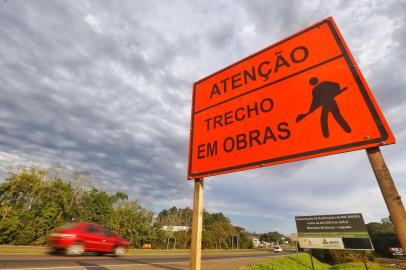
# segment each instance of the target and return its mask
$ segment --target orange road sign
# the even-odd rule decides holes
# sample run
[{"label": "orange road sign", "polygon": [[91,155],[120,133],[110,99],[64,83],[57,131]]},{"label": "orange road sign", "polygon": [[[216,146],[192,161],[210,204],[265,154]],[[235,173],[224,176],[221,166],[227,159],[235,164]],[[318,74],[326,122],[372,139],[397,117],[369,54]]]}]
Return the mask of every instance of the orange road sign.
[{"label": "orange road sign", "polygon": [[361,149],[395,143],[395,139],[366,82],[332,18],[330,17],[215,73],[202,79],[194,84],[189,151],[188,179],[203,177],[300,160]]}]

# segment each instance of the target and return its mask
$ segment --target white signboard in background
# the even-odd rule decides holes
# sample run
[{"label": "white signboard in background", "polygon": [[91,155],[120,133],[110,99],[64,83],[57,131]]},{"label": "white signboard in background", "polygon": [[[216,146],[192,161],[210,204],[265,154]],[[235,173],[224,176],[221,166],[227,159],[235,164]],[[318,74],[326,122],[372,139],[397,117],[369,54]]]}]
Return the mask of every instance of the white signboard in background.
[{"label": "white signboard in background", "polygon": [[162,226],[162,230],[165,231],[177,232],[180,231],[188,231],[189,229],[189,227],[187,226]]},{"label": "white signboard in background", "polygon": [[312,216],[301,216],[295,217],[299,241],[300,248],[321,249],[338,249],[361,250],[373,250],[373,247],[361,213],[354,213],[352,214],[326,215]]},{"label": "white signboard in background", "polygon": [[345,249],[342,239],[343,238],[299,238],[299,243],[300,247],[304,248],[319,249]]}]

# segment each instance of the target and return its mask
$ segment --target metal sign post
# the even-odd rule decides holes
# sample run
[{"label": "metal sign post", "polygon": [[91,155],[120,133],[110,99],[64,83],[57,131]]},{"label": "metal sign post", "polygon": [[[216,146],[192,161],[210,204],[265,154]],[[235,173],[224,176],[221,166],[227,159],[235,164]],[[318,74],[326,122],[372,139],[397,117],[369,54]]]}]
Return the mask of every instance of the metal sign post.
[{"label": "metal sign post", "polygon": [[202,231],[203,209],[203,178],[195,178],[194,189],[193,211],[192,224],[192,233],[191,252],[190,265],[189,270],[201,270],[201,253]]},{"label": "metal sign post", "polygon": [[398,238],[403,250],[406,250],[406,213],[401,198],[398,193],[390,173],[387,167],[384,159],[380,151],[379,147],[375,147],[366,149],[367,154],[378,183],[385,202],[387,207],[390,214],[390,217],[394,225]]}]

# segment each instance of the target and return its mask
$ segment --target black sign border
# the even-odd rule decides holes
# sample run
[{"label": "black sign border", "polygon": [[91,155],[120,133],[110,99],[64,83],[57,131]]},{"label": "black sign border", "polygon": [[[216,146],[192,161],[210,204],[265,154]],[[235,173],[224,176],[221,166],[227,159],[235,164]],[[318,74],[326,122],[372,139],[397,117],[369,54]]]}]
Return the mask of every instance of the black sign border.
[{"label": "black sign border", "polygon": [[[295,34],[237,62],[208,76],[194,83],[193,90],[192,111],[190,137],[189,154],[188,179],[192,179],[207,176],[211,176],[214,174],[222,174],[228,172],[232,172],[240,170],[244,168],[259,167],[263,166],[263,164],[273,163],[307,156],[311,156],[327,152],[331,152],[365,145],[384,142],[388,138],[388,134],[380,117],[358,73],[357,73],[355,64],[351,60],[350,53],[345,48],[344,42],[340,38],[340,36],[333,24],[332,18],[328,18],[306,29]],[[222,72],[260,54],[284,43],[292,39],[318,27],[324,24],[327,24],[334,37],[341,52],[357,84],[359,89],[380,133],[381,137],[372,139],[365,139],[361,141],[348,144],[341,145],[309,151],[275,158],[252,162],[224,168],[196,173],[192,173],[193,136],[194,119],[195,111],[196,84],[197,84]]]}]

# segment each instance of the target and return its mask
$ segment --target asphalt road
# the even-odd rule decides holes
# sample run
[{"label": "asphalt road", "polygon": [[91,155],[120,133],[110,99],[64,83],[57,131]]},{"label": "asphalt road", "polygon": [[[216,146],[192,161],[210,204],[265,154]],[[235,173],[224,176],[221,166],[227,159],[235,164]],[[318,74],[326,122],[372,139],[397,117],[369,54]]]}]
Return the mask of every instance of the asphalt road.
[{"label": "asphalt road", "polygon": [[379,262],[389,264],[391,266],[395,267],[399,269],[406,269],[406,260],[404,259],[396,259],[382,258],[378,258],[378,260]]},{"label": "asphalt road", "polygon": [[[129,269],[136,270],[140,269],[147,270],[187,270],[189,265],[189,256],[175,256],[171,255],[165,256],[126,256],[120,257],[102,256],[84,255],[86,256],[73,257],[58,255],[44,255],[0,254],[0,269],[39,270],[59,269],[62,270],[84,270],[82,269],[97,270],[116,269],[125,270]],[[236,255],[210,256],[203,256],[202,261],[202,270],[226,270],[253,263],[270,260],[276,257],[287,255],[283,254],[264,253],[262,254]]]}]

